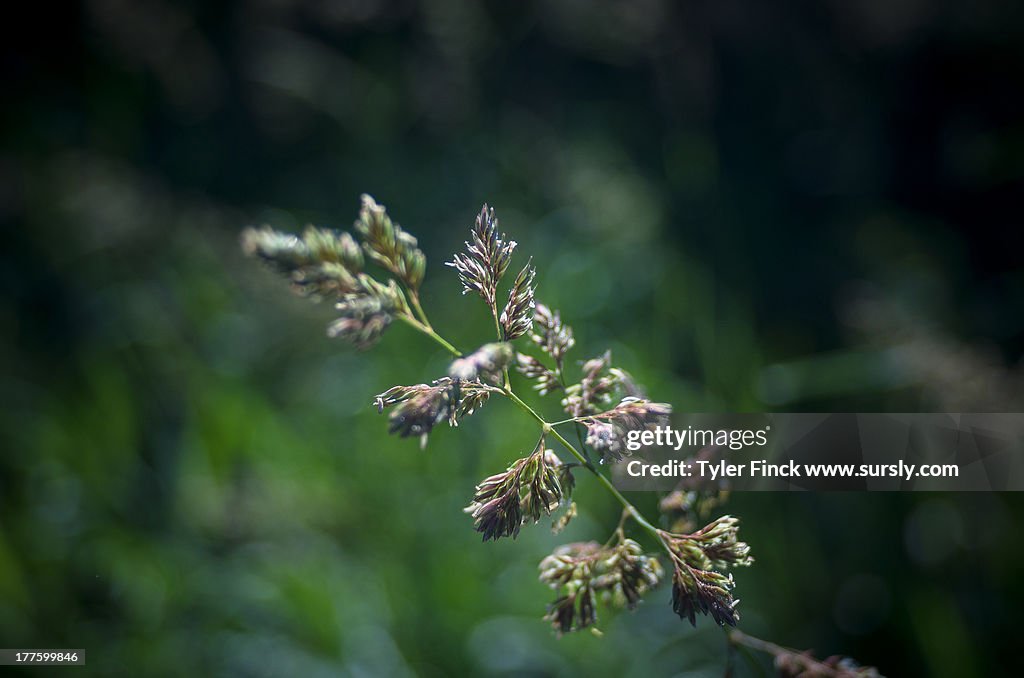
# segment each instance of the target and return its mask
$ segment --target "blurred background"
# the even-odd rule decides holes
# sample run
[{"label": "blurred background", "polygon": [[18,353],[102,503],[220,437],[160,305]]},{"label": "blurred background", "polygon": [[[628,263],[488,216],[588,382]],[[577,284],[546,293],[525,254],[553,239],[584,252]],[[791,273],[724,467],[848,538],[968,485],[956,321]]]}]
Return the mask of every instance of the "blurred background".
[{"label": "blurred background", "polygon": [[[578,334],[577,361],[609,348],[653,395],[683,411],[1020,411],[1024,403],[1024,274],[1020,201],[1024,185],[1024,6],[1010,1],[724,2],[526,2],[263,0],[239,1],[89,0],[2,22],[0,127],[0,324],[0,646],[87,648],[87,675],[121,675],[722,675],[726,641],[706,618],[695,631],[672,614],[664,586],[633,614],[602,614],[603,639],[587,634],[557,639],[540,618],[552,596],[536,579],[536,563],[559,542],[606,538],[619,515],[615,503],[584,476],[578,482],[579,518],[558,538],[537,525],[513,541],[482,545],[463,512],[475,484],[533,445],[533,434],[509,403],[493,402],[459,429],[436,432],[426,450],[389,436],[370,399],[393,384],[422,382],[443,373],[448,359],[429,341],[397,325],[372,352],[360,354],[324,335],[333,309],[293,297],[276,277],[239,253],[236,235],[244,225],[351,227],[361,191],[373,194],[419,240],[429,259],[424,302],[436,326],[463,348],[489,340],[492,321],[478,299],[460,296],[456,274],[441,263],[460,247],[482,202],[495,204],[503,227],[538,267],[539,298],[561,309]],[[740,517],[758,563],[737,575],[744,630],[789,646],[850,655],[888,675],[978,676],[1003,674],[1019,663],[1015,625],[1024,592],[1023,500],[1013,494],[735,495],[725,509]],[[768,661],[737,658],[738,675],[770,674]],[[637,503],[652,514],[657,497],[640,495]]]}]

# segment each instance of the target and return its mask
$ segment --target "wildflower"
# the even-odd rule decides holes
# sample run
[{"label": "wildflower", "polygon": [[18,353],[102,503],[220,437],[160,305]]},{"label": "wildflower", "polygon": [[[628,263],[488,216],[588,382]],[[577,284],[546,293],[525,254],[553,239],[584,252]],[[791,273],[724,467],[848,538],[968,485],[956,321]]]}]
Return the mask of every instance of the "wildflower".
[{"label": "wildflower", "polygon": [[531,336],[532,341],[540,347],[542,351],[548,355],[554,360],[559,371],[566,353],[575,345],[572,328],[562,323],[559,312],[553,310],[538,301],[535,306],[534,321],[534,332]]},{"label": "wildflower", "polygon": [[493,390],[478,381],[456,381],[457,393],[455,398],[457,405],[450,413],[450,426],[457,427],[463,417],[470,416],[487,402]]},{"label": "wildflower", "polygon": [[341,338],[348,341],[358,348],[364,349],[373,345],[392,322],[394,316],[404,308],[405,301],[400,290],[392,279],[387,286],[377,283],[367,276],[360,275],[355,292],[345,294],[335,306],[341,316],[328,326],[327,333],[331,338]]},{"label": "wildflower", "polygon": [[260,229],[247,228],[242,235],[243,250],[250,255],[258,257],[290,280],[295,291],[306,296],[339,298],[336,306],[341,316],[328,327],[328,336],[346,339],[359,348],[367,348],[377,341],[396,315],[405,309],[405,300],[401,291],[393,281],[383,285],[361,271],[363,260],[359,247],[349,234],[311,227],[307,228],[301,239],[265,227]]},{"label": "wildflower", "polygon": [[625,451],[624,442],[617,433],[615,427],[610,423],[599,421],[595,421],[587,426],[586,444],[602,455],[602,458],[608,458],[616,460],[621,459]]},{"label": "wildflower", "polygon": [[546,618],[560,634],[581,629],[596,623],[595,596],[614,607],[632,609],[639,603],[643,595],[659,583],[663,572],[660,564],[656,558],[644,554],[641,545],[620,533],[618,541],[613,545],[601,545],[595,542],[578,542],[561,546],[540,562],[540,580],[559,593],[559,597],[550,605]]},{"label": "wildflower", "polygon": [[577,504],[574,502],[570,502],[565,512],[552,523],[552,534],[560,534],[578,514]]},{"label": "wildflower", "polygon": [[533,316],[533,332],[530,339],[554,361],[554,368],[550,368],[535,357],[524,354],[517,354],[517,368],[520,373],[536,382],[534,387],[542,396],[562,387],[563,362],[565,355],[575,344],[571,327],[563,324],[557,311],[553,311],[544,304],[536,302]]},{"label": "wildflower", "polygon": [[689,620],[692,626],[696,626],[696,614],[710,615],[720,626],[735,626],[740,618],[736,608],[739,601],[732,597],[731,591],[735,586],[731,575],[727,576],[717,572],[696,569],[684,564],[677,564],[673,577],[672,602],[673,609],[680,618]]},{"label": "wildflower", "polygon": [[242,250],[249,256],[256,256],[275,270],[289,279],[295,291],[303,296],[330,297],[358,291],[360,287],[356,276],[362,271],[363,259],[359,247],[349,234],[308,226],[300,238],[290,234],[284,234],[265,226],[261,228],[246,228],[241,235]]},{"label": "wildflower", "polygon": [[377,396],[374,401],[380,412],[392,405],[396,406],[389,416],[389,433],[396,433],[401,437],[420,436],[424,444],[427,436],[435,426],[443,421],[450,419],[455,403],[452,396],[452,382],[447,379],[441,379],[430,385],[422,384],[411,386],[396,386]]},{"label": "wildflower", "polygon": [[612,384],[606,381],[601,381],[601,375],[611,363],[611,351],[606,351],[603,355],[585,362],[582,367],[582,376],[580,382],[567,388],[562,403],[565,410],[570,416],[577,417],[598,411],[611,390]]},{"label": "wildflower", "polygon": [[473,501],[465,510],[473,516],[475,529],[483,534],[483,541],[495,540],[501,537],[516,537],[523,522],[519,482],[516,467],[519,461],[505,472],[488,477],[477,486]]},{"label": "wildflower", "polygon": [[587,443],[605,459],[620,460],[626,450],[626,438],[631,431],[642,431],[668,424],[672,406],[665,403],[655,403],[633,397],[626,397],[614,408],[606,412],[588,417],[583,420],[587,427]]},{"label": "wildflower", "polygon": [[695,533],[684,535],[658,531],[663,543],[669,551],[675,567],[673,578],[673,609],[682,619],[688,619],[694,626],[696,614],[710,615],[718,624],[735,626],[739,618],[736,608],[739,601],[733,599],[731,592],[735,585],[732,576],[718,571],[725,568],[750,565],[753,561],[749,554],[750,548],[746,543],[738,541],[738,520],[730,516],[723,516]]},{"label": "wildflower", "polygon": [[701,550],[712,568],[721,568],[743,566],[749,566],[753,561],[749,554],[750,550],[749,545],[738,540],[738,529],[739,519],[726,515],[719,518],[697,532],[688,535],[689,539],[698,543]]},{"label": "wildflower", "polygon": [[728,497],[728,491],[715,489],[686,489],[692,479],[684,479],[676,489],[663,497],[659,502],[658,508],[660,513],[666,517],[670,532],[689,532],[695,528],[695,520],[707,515],[710,511],[723,503]]},{"label": "wildflower", "polygon": [[500,317],[500,323],[505,341],[511,341],[528,333],[532,329],[535,305],[534,296],[534,280],[536,271],[528,262],[517,276],[510,291],[508,301]]},{"label": "wildflower", "polygon": [[514,351],[509,343],[492,343],[486,344],[470,355],[457,359],[450,364],[449,375],[454,378],[465,380],[481,379],[493,383],[500,383],[502,371],[511,362]]},{"label": "wildflower", "polygon": [[426,261],[423,252],[419,249],[416,238],[406,232],[388,216],[385,207],[378,204],[370,195],[362,194],[361,199],[362,205],[358,219],[353,228],[363,239],[363,248],[370,259],[383,267],[396,276],[413,291],[417,291],[425,275]]},{"label": "wildflower", "polygon": [[421,436],[421,445],[425,445],[427,436],[436,425],[448,419],[449,426],[457,426],[462,417],[469,415],[486,403],[490,394],[490,388],[479,382],[458,380],[445,377],[431,383],[408,386],[396,386],[376,396],[373,402],[381,413],[386,407],[396,406],[389,417],[389,433],[397,433],[400,437]]},{"label": "wildflower", "polygon": [[544,365],[537,359],[529,355],[520,353],[516,355],[517,363],[517,369],[524,377],[536,381],[534,387],[542,396],[562,387],[558,373]]},{"label": "wildflower", "polygon": [[566,388],[562,404],[566,412],[575,418],[597,413],[611,405],[616,395],[642,399],[643,394],[630,375],[622,369],[611,367],[611,353],[607,350],[602,356],[586,361],[583,365],[583,374],[580,382]]},{"label": "wildflower", "polygon": [[552,625],[559,634],[563,634],[589,627],[597,622],[595,595],[593,589],[584,586],[560,597],[550,605],[547,614],[542,618],[552,623]]},{"label": "wildflower", "polygon": [[475,529],[483,534],[484,541],[505,537],[515,537],[525,522],[538,522],[542,514],[550,515],[562,499],[562,491],[558,479],[557,466],[551,463],[550,451],[544,449],[543,437],[533,453],[512,463],[505,472],[488,477],[478,485],[472,503],[464,510],[472,515]]},{"label": "wildflower", "polygon": [[[666,424],[672,407],[648,400],[627,372],[612,365],[610,351],[583,363],[579,382],[567,384],[563,360],[575,344],[572,328],[563,323],[558,312],[535,300],[535,270],[529,261],[517,275],[501,313],[496,304],[497,289],[517,244],[499,233],[494,211],[485,204],[477,217],[465,250],[446,265],[456,268],[465,292],[479,293],[492,311],[500,339],[450,363],[449,375],[424,384],[392,387],[374,398],[379,412],[389,407],[388,429],[403,437],[418,436],[423,445],[434,428],[446,420],[451,427],[483,406],[494,392],[509,396],[540,421],[543,433],[534,451],[478,484],[467,510],[485,541],[517,536],[523,524],[536,522],[565,505],[565,512],[554,520],[552,530],[562,530],[575,515],[573,467],[582,465],[599,475],[584,451],[572,449],[579,463],[564,463],[544,445],[544,436],[558,424],[545,421],[513,393],[505,375],[512,360],[542,395],[561,389],[561,404],[574,423],[586,425],[586,442],[605,459],[620,459],[628,434]],[[285,276],[297,292],[309,296],[334,298],[339,315],[327,332],[364,348],[374,343],[395,319],[401,319],[458,355],[458,351],[434,330],[420,304],[418,292],[427,266],[416,239],[391,220],[384,207],[365,194],[355,229],[361,244],[348,234],[309,226],[299,238],[266,228],[244,230],[241,247]],[[627,509],[611,543],[583,542],[562,546],[540,563],[540,579],[557,593],[545,616],[560,634],[596,625],[598,601],[617,608],[633,609],[664,575],[660,562],[624,535],[624,523],[631,516],[648,529],[652,527],[616,492]],[[732,575],[724,571],[752,563],[749,546],[738,539],[738,521],[725,515],[694,532],[656,530],[672,564],[672,603],[675,613],[695,624],[697,614],[709,615],[720,625],[735,625],[739,619]],[[704,487],[687,484],[664,500],[660,507],[675,517],[674,525],[692,521],[722,497],[726,486]],[[784,649],[776,653],[779,670],[787,675],[807,675],[809,670],[857,668],[847,660],[801,663]],[[516,353],[509,342],[527,335],[544,355],[540,358]],[[380,266],[393,277],[378,281],[362,270],[366,259]],[[857,671],[848,675],[864,678],[878,674]]]},{"label": "wildflower", "polygon": [[525,520],[537,523],[543,514],[550,515],[552,511],[556,509],[561,501],[563,494],[559,481],[558,469],[561,465],[557,457],[549,450],[544,450],[542,453],[531,458],[524,469],[521,481],[522,493],[521,503]]},{"label": "wildflower", "polygon": [[577,515],[577,507],[575,503],[570,501],[575,487],[575,478],[571,470],[578,464],[572,463],[563,463],[551,449],[545,451],[545,464],[555,470],[561,492],[562,502],[568,504],[564,513],[552,523],[552,532],[556,534],[562,531]]},{"label": "wildflower", "polygon": [[565,498],[571,497],[575,487],[575,478],[571,470],[578,464],[559,463],[557,466],[558,471],[559,483]]},{"label": "wildflower", "polygon": [[455,254],[452,262],[447,262],[446,265],[455,268],[463,285],[463,293],[474,291],[478,293],[491,308],[495,308],[498,283],[509,265],[516,243],[505,239],[505,234],[498,235],[498,221],[492,208],[485,204],[471,229],[472,243],[466,242],[467,253]]}]

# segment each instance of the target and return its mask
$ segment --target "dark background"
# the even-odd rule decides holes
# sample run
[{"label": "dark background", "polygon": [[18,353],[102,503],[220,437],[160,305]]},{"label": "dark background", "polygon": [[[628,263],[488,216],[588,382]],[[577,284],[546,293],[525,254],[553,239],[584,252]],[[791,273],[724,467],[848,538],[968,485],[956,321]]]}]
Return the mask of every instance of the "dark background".
[{"label": "dark background", "polygon": [[[540,617],[551,595],[536,580],[536,562],[562,540],[605,539],[619,511],[592,481],[579,479],[580,517],[562,537],[533,526],[515,542],[482,545],[462,512],[474,484],[526,450],[534,435],[509,403],[495,402],[458,430],[437,432],[426,451],[388,436],[370,398],[394,383],[419,383],[444,372],[447,358],[425,339],[397,326],[374,351],[361,355],[323,335],[332,309],[292,298],[277,280],[238,252],[237,233],[246,224],[349,226],[365,190],[419,239],[430,260],[424,300],[437,327],[464,348],[490,339],[490,319],[478,300],[460,296],[455,272],[444,267],[486,199],[538,269],[539,297],[560,308],[579,336],[578,360],[612,347],[617,362],[679,411],[1020,411],[1024,397],[1024,276],[1020,206],[1024,170],[1024,7],[1014,2],[616,2],[487,3],[266,0],[230,3],[95,0],[87,3],[10,9],[0,29],[0,218],[2,222],[0,332],[0,646],[87,648],[89,673],[263,675],[719,675],[725,664],[724,638],[705,620],[695,632],[672,615],[663,586],[635,614],[603,614],[604,636],[554,638]],[[1006,672],[1019,661],[1014,642],[1024,557],[1018,536],[1024,504],[1013,495],[735,495],[725,510],[739,516],[758,563],[737,575],[744,630],[795,647],[849,654],[889,675],[979,676]],[[655,497],[635,498],[651,514]]]}]

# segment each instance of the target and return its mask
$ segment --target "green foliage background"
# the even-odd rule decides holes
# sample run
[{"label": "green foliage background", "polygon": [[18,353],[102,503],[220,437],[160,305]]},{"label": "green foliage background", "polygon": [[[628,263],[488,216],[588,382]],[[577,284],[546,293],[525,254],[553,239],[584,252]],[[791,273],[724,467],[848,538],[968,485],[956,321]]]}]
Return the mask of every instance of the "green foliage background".
[{"label": "green foliage background", "polygon": [[[585,477],[579,480],[580,518],[559,538],[536,526],[514,541],[482,545],[463,512],[476,483],[534,444],[534,431],[509,403],[493,402],[458,430],[437,432],[426,451],[388,436],[370,398],[393,384],[425,381],[443,372],[448,358],[431,342],[397,325],[371,353],[359,354],[323,336],[332,309],[293,298],[272,275],[238,253],[237,232],[246,224],[350,226],[365,190],[420,240],[429,260],[424,302],[436,326],[463,348],[490,340],[491,320],[479,300],[460,296],[456,274],[440,264],[460,246],[482,201],[494,203],[505,229],[538,264],[539,298],[561,309],[580,339],[576,360],[611,347],[618,363],[677,410],[1020,411],[1024,288],[1019,207],[1024,151],[1021,8],[1001,2],[677,6],[670,2],[485,4],[450,2],[90,2],[5,25],[0,143],[0,219],[5,223],[0,308],[0,646],[86,648],[93,675],[719,675],[725,664],[725,638],[706,622],[694,632],[672,615],[665,586],[633,614],[603,616],[603,635],[554,638],[540,618],[550,594],[536,581],[536,562],[561,541],[605,538],[618,516],[616,505]],[[750,495],[730,500],[758,563],[737,575],[744,630],[796,647],[847,653],[892,675],[981,676],[1007,671],[1022,590],[1021,501],[1016,495]],[[884,299],[901,323],[859,333],[848,316],[859,298]],[[737,671],[755,676],[768,665],[739,658]],[[652,514],[655,497],[636,498]]]}]

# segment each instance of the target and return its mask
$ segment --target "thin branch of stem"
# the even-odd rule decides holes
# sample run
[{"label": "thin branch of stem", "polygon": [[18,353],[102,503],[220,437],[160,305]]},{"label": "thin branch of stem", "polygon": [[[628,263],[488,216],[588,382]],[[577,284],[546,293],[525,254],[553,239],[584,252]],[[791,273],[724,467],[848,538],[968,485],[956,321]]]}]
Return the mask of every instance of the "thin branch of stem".
[{"label": "thin branch of stem", "polygon": [[496,305],[491,305],[492,316],[494,321],[496,333],[498,341],[502,341],[503,336]]},{"label": "thin branch of stem", "polygon": [[836,676],[849,675],[844,672],[819,661],[803,653],[744,633],[736,629],[728,631],[728,641],[735,646],[744,647],[769,654],[775,657],[786,655],[803,664],[804,668],[815,673],[815,675],[830,676]]},{"label": "thin branch of stem", "polygon": [[[573,422],[578,442],[582,451],[588,462],[591,461],[585,445],[580,423],[577,417],[567,420]],[[568,387],[563,368],[563,364],[561,359],[556,359],[556,366],[559,379],[563,392],[567,392]]]},{"label": "thin branch of stem", "polygon": [[408,296],[414,312],[422,324],[429,330],[434,331],[420,303],[418,291],[408,290]]},{"label": "thin branch of stem", "polygon": [[616,528],[613,532],[611,537],[605,542],[604,546],[608,547],[613,541],[617,540],[621,544],[625,539],[624,527],[627,520],[631,517],[627,509],[623,509],[621,516]]},{"label": "thin branch of stem", "polygon": [[419,331],[431,338],[451,353],[456,357],[462,357],[462,353],[455,347],[434,331],[430,326],[423,323],[412,316],[407,314],[402,314],[397,317]]},{"label": "thin branch of stem", "polygon": [[559,426],[571,423],[574,423],[580,420],[576,417],[550,422],[547,423],[551,426]]},{"label": "thin branch of stem", "polygon": [[[504,341],[504,334],[500,323],[496,305],[491,305],[492,314],[494,321],[497,338],[499,342]],[[511,383],[507,366],[502,369],[504,389],[511,390]]]}]

